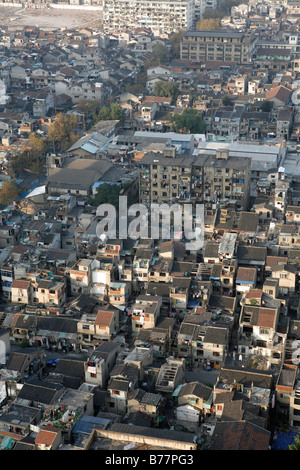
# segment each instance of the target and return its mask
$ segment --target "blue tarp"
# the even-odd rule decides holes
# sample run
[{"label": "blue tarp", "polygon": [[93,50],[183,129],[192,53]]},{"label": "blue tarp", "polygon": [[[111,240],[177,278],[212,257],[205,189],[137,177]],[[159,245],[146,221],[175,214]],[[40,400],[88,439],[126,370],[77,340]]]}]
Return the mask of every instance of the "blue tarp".
[{"label": "blue tarp", "polygon": [[90,435],[93,430],[95,426],[99,426],[103,427],[108,425],[110,421],[109,419],[103,418],[84,415],[75,423],[72,432],[74,436],[84,435],[86,436]]},{"label": "blue tarp", "polygon": [[272,450],[289,450],[288,446],[294,443],[295,436],[300,433],[300,432],[290,431],[286,433],[278,433],[278,434],[274,436],[274,443],[272,447]]},{"label": "blue tarp", "polygon": [[21,200],[25,198],[29,193],[30,192],[37,187],[44,181],[45,181],[46,177],[42,177],[39,181],[36,181],[29,186],[19,197],[19,200]]}]

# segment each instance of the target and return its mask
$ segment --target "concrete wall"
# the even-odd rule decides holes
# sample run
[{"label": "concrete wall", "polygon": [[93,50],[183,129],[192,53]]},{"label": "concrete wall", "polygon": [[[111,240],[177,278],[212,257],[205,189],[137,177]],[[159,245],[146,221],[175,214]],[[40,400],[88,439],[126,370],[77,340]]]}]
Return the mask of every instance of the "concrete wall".
[{"label": "concrete wall", "polygon": [[156,446],[163,447],[175,450],[196,450],[198,444],[191,442],[185,442],[177,440],[161,438],[157,436],[158,437],[153,437],[140,434],[141,435],[137,435],[124,432],[119,432],[108,430],[97,430],[97,434],[100,436],[109,438],[109,439],[128,442],[132,442],[142,444],[147,444],[152,446]]}]

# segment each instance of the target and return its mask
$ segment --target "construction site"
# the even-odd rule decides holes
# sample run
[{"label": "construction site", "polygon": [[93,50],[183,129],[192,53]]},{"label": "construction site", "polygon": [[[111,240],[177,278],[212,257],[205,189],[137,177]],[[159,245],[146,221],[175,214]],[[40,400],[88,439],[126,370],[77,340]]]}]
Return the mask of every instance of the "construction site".
[{"label": "construction site", "polygon": [[7,27],[11,31],[20,29],[23,26],[38,27],[45,31],[61,29],[78,29],[86,27],[102,27],[102,7],[98,6],[90,7],[88,6],[80,8],[76,6],[66,5],[60,6],[48,5],[48,7],[40,8],[7,7],[0,4],[0,18],[2,27]]}]

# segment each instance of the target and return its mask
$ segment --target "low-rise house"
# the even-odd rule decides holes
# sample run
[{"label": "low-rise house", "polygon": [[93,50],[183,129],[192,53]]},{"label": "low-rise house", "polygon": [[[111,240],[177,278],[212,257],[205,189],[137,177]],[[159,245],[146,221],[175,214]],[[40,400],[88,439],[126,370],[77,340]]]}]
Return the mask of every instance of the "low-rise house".
[{"label": "low-rise house", "polygon": [[116,282],[111,282],[109,287],[108,294],[109,301],[112,305],[119,306],[126,306],[128,303],[129,298],[131,291],[131,283],[129,282],[123,282],[120,281]]},{"label": "low-rise house", "polygon": [[[242,307],[239,320],[238,353],[244,355],[255,354],[266,357],[271,361],[276,361],[283,355],[283,344],[280,337],[276,334],[279,320],[280,308],[280,303],[272,307],[264,306],[262,302],[262,291],[250,291],[245,297],[245,303]],[[253,295],[257,293],[256,297]]]},{"label": "low-rise house", "polygon": [[205,335],[203,339],[203,359],[209,362],[213,361],[215,366],[219,366],[223,365],[224,360],[228,350],[229,342],[229,332],[227,327],[208,326],[206,330]]},{"label": "low-rise house", "polygon": [[167,354],[169,354],[172,349],[174,338],[174,327],[176,323],[175,318],[171,317],[167,317],[157,323],[157,326],[152,329],[147,330],[141,328],[135,340],[134,345],[137,347],[152,347],[153,357],[165,358]]},{"label": "low-rise house", "polygon": [[230,368],[222,367],[218,378],[214,387],[214,404],[219,393],[222,394],[235,390],[248,397],[254,387],[271,391],[273,386],[273,377],[271,371],[257,370],[252,370],[236,367]]},{"label": "low-rise house", "polygon": [[17,279],[12,282],[11,287],[11,302],[14,303],[28,304],[31,303],[32,293],[32,289],[31,282],[27,280]]},{"label": "low-rise house", "polygon": [[131,308],[131,321],[133,334],[137,334],[140,328],[147,329],[152,329],[156,324],[157,320],[159,316],[162,303],[162,298],[158,296],[145,295],[141,294],[136,298],[135,302]]},{"label": "low-rise house", "polygon": [[96,385],[98,385],[103,388],[107,385],[109,374],[113,368],[116,363],[117,357],[119,352],[121,348],[121,345],[116,343],[110,342],[104,342],[97,347],[93,351],[86,362],[84,366],[85,374],[85,382]]},{"label": "low-rise house", "polygon": [[272,272],[274,268],[276,269],[278,265],[284,266],[285,264],[289,264],[289,258],[286,256],[267,256],[266,258],[265,273],[265,277],[269,277],[268,278],[272,276]]},{"label": "low-rise house", "polygon": [[165,398],[160,394],[147,392],[139,388],[130,391],[127,398],[127,412],[135,412],[139,411],[151,416],[152,420],[152,424],[154,427],[158,427],[160,422],[164,416]]},{"label": "low-rise house", "polygon": [[[62,315],[48,316],[40,316],[38,314],[36,320],[31,328],[31,343],[34,344],[35,342],[45,348],[52,350],[67,351],[76,349],[78,347],[77,330],[77,320],[73,318],[67,318]],[[35,314],[30,316],[35,317]]]},{"label": "low-rise house", "polygon": [[[218,450],[222,451],[227,450],[247,450],[251,451],[262,450],[264,451],[269,450],[271,435],[270,431],[267,430],[247,421],[243,420],[241,421],[229,421],[216,423],[216,424],[213,428],[213,432],[208,444],[203,447],[212,450]],[[252,438],[248,439],[250,435]]]},{"label": "low-rise house", "polygon": [[47,305],[54,305],[58,307],[62,307],[66,300],[66,281],[63,277],[57,278],[51,275],[51,279],[49,278],[42,278],[38,275],[35,279],[33,277],[31,282],[33,291],[32,294],[32,302],[35,303]]},{"label": "low-rise house", "polygon": [[170,287],[170,295],[169,293],[171,310],[180,313],[186,310],[188,305],[190,289],[191,279],[189,278],[181,278],[173,278],[172,284]]},{"label": "low-rise house", "polygon": [[287,224],[288,223],[295,224],[299,224],[300,222],[300,210],[299,206],[297,206],[287,205],[286,210],[285,216]]},{"label": "low-rise house", "polygon": [[291,402],[291,398],[296,386],[297,380],[298,367],[297,364],[290,364],[284,363],[281,367],[276,383],[275,388],[276,403],[278,408],[284,409],[288,411],[290,407]]},{"label": "low-rise house", "polygon": [[92,269],[93,261],[89,259],[79,259],[72,267],[69,272],[71,290],[72,294],[79,294],[83,292],[88,289],[91,283],[92,277]]},{"label": "low-rise house", "polygon": [[236,289],[237,295],[243,295],[244,292],[249,292],[251,288],[255,288],[256,286],[257,272],[256,267],[252,268],[239,267],[237,271],[235,283],[236,283]]},{"label": "low-rise house", "polygon": [[295,248],[300,246],[300,227],[295,224],[282,224],[280,232],[278,236],[278,244],[280,245],[281,249],[281,250],[285,250],[287,248],[285,247],[294,246]]},{"label": "low-rise house", "polygon": [[9,225],[3,226],[4,225],[0,226],[0,248],[5,248],[8,246],[13,246],[17,244],[20,236],[19,235],[19,228],[16,226],[11,226]]},{"label": "low-rise house", "polygon": [[202,342],[200,337],[201,329],[200,325],[191,323],[187,323],[183,320],[179,328],[177,335],[177,354],[179,358],[184,358],[186,361],[186,363],[192,366],[199,361],[203,353]]},{"label": "low-rise house", "polygon": [[278,265],[275,267],[273,267],[271,277],[279,280],[279,292],[284,295],[289,295],[294,294],[297,286],[298,276],[298,271],[296,266],[288,264],[283,265]]},{"label": "low-rise house", "polygon": [[115,337],[119,330],[119,311],[116,309],[103,310],[98,311],[95,321],[95,334],[94,338],[100,340],[109,340],[114,337]]},{"label": "low-rise house", "polygon": [[[173,401],[176,405],[176,414],[177,420],[184,421],[188,421],[190,416],[190,414],[186,408],[188,405],[192,407],[194,411],[198,411],[198,418],[197,422],[199,423],[199,419],[206,416],[211,414],[211,410],[213,401],[213,392],[212,388],[205,385],[199,382],[190,382],[185,384],[180,384],[176,389],[173,394]],[[192,413],[192,417],[196,417],[194,413]]]},{"label": "low-rise house", "polygon": [[46,426],[42,428],[41,428],[38,433],[35,439],[35,442],[36,450],[58,450],[59,447],[62,443],[62,434],[61,430],[56,427],[52,426]]},{"label": "low-rise house", "polygon": [[111,410],[113,409],[115,413],[123,415],[126,413],[127,397],[130,390],[130,382],[126,379],[113,377],[109,381],[107,386],[107,390],[109,394],[110,399],[109,406]]},{"label": "low-rise house", "polygon": [[135,347],[126,357],[124,360],[124,363],[129,365],[134,366],[138,369],[139,373],[139,378],[142,379],[144,375],[145,368],[150,365],[153,361],[153,351],[152,347],[147,348],[143,347]]},{"label": "low-rise house", "polygon": [[294,386],[294,388],[290,395],[289,416],[289,425],[293,428],[299,428],[300,424],[299,413],[300,408],[299,391],[299,385],[300,385],[298,380],[296,380],[296,382]]},{"label": "low-rise house", "polygon": [[148,275],[149,277],[149,282],[170,282],[171,280],[171,272],[173,264],[173,260],[160,256],[155,256],[152,263],[151,264]]},{"label": "low-rise house", "polygon": [[44,350],[34,349],[32,350],[26,350],[26,353],[14,352],[11,353],[5,366],[8,371],[13,371],[19,380],[23,381],[27,377],[28,377],[45,365]]},{"label": "low-rise house", "polygon": [[34,380],[29,382],[25,382],[18,394],[17,398],[15,399],[15,403],[20,403],[21,405],[24,399],[31,406],[44,410],[53,405],[55,405],[65,389],[63,385],[48,382],[48,383],[38,380]]},{"label": "low-rise house", "polygon": [[8,407],[7,411],[1,414],[0,419],[0,436],[7,436],[12,438],[16,440],[20,440],[31,433],[31,427],[39,424],[41,417],[41,411],[39,408],[35,408],[31,406],[22,405],[12,402]]},{"label": "low-rise house", "polygon": [[163,364],[160,368],[156,381],[155,387],[157,392],[171,396],[178,385],[184,383],[185,379],[185,369],[184,360],[177,359],[171,358],[167,358],[167,362]]},{"label": "low-rise house", "polygon": [[33,315],[16,314],[14,317],[10,327],[11,335],[16,343],[21,343],[22,341],[29,342],[31,337],[31,333],[36,324],[36,320]]},{"label": "low-rise house", "polygon": [[49,373],[49,374],[46,378],[47,381],[61,383],[66,389],[73,390],[78,390],[84,382],[85,376],[84,366],[85,364],[83,360],[70,359],[66,358],[61,358],[56,365],[53,373]]}]

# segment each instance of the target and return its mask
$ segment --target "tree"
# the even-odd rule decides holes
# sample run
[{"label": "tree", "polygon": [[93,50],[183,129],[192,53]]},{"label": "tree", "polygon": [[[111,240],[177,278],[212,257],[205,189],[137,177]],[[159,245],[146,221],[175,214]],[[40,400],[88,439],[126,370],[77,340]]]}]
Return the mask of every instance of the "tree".
[{"label": "tree", "polygon": [[266,112],[270,112],[272,108],[272,103],[270,101],[266,100],[264,100],[261,105],[260,109],[262,110],[260,111]]},{"label": "tree", "polygon": [[232,101],[228,95],[224,95],[222,98],[222,102],[224,106],[230,106],[232,105]]},{"label": "tree", "polygon": [[29,136],[28,141],[25,147],[26,150],[30,153],[32,157],[40,157],[40,158],[44,156],[47,150],[48,145],[47,144],[47,140],[44,138],[32,132]]},{"label": "tree", "polygon": [[206,125],[202,117],[196,109],[186,108],[182,114],[175,113],[170,116],[170,121],[174,132],[193,133],[198,134],[205,133]]},{"label": "tree", "polygon": [[156,62],[157,62],[157,65],[162,65],[167,63],[168,61],[169,55],[167,47],[161,43],[158,43],[154,46],[151,59]]},{"label": "tree", "polygon": [[83,113],[87,116],[96,112],[100,110],[101,104],[99,100],[90,100],[80,99],[76,105],[77,110]]},{"label": "tree", "polygon": [[150,59],[145,62],[145,69],[147,70],[148,68],[160,65],[166,65],[169,61],[169,53],[168,49],[165,45],[161,43],[157,43],[153,48],[152,53]]},{"label": "tree", "polygon": [[180,94],[180,90],[178,85],[177,84],[172,82],[159,81],[155,83],[154,88],[154,92],[155,96],[164,97],[169,97],[175,100],[178,96]]},{"label": "tree", "polygon": [[201,19],[201,20],[197,22],[196,29],[199,30],[218,30],[220,27],[220,18],[209,18],[207,19]]},{"label": "tree", "polygon": [[112,103],[110,106],[110,116],[111,120],[118,120],[122,122],[124,121],[124,116],[123,109],[116,103]]},{"label": "tree", "polygon": [[67,115],[63,113],[58,113],[55,118],[54,122],[50,124],[48,134],[48,139],[49,143],[53,145],[55,151],[65,151],[75,143],[78,138],[75,131],[77,127],[77,117],[73,114]]},{"label": "tree", "polygon": [[182,38],[183,40],[184,31],[182,30],[179,31],[175,33],[172,33],[169,39],[170,44],[173,58],[179,58],[180,56],[180,45]]},{"label": "tree", "polygon": [[19,191],[17,186],[13,183],[10,181],[5,181],[2,185],[0,189],[0,203],[7,205],[11,204],[15,201],[18,200],[19,195]]},{"label": "tree", "polygon": [[289,448],[289,450],[300,450],[300,436],[298,435],[296,435],[294,439],[294,443],[288,446]]},{"label": "tree", "polygon": [[122,188],[120,185],[114,184],[116,185],[111,185],[107,183],[104,183],[99,186],[97,190],[97,193],[92,201],[93,206],[98,206],[105,203],[107,204],[111,204],[117,208],[119,204],[119,195]]},{"label": "tree", "polygon": [[118,120],[122,122],[124,122],[125,116],[123,111],[121,107],[116,103],[111,103],[110,105],[106,105],[101,108],[98,114],[93,117],[97,121],[102,120],[106,121],[107,120]]},{"label": "tree", "polygon": [[18,176],[22,175],[26,171],[28,170],[34,173],[39,174],[43,171],[45,157],[48,147],[48,143],[46,139],[36,134],[30,134],[27,142],[22,149],[13,156],[10,161],[11,167],[14,173]]}]

